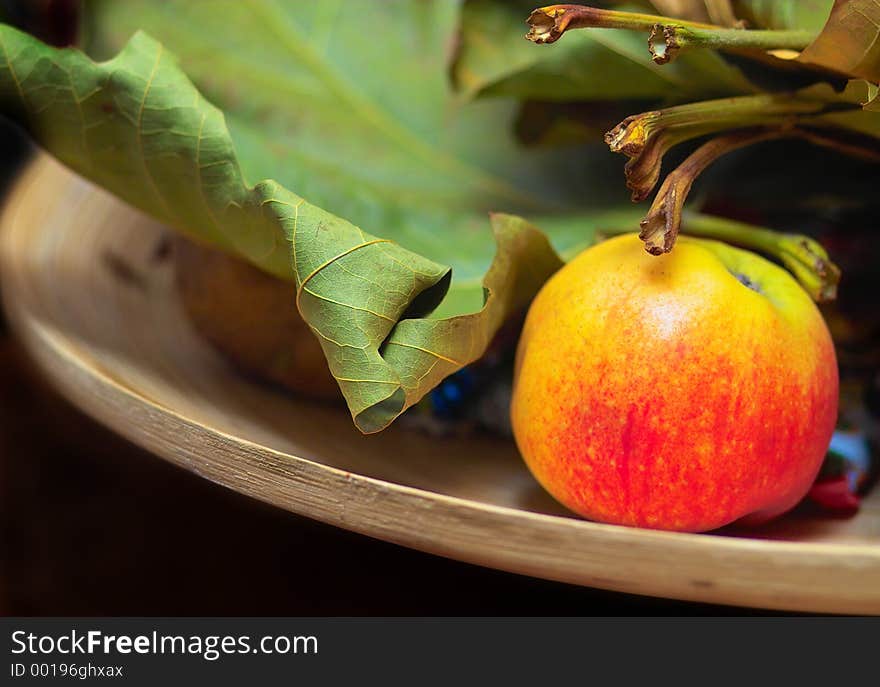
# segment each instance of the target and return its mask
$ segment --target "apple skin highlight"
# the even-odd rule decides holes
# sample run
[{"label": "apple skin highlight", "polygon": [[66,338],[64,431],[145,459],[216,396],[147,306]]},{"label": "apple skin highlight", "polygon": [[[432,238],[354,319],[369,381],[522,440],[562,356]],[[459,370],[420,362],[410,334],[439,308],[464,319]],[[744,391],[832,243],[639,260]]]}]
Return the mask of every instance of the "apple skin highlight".
[{"label": "apple skin highlight", "polygon": [[634,233],[602,242],[573,259],[547,282],[531,306],[518,347],[511,415],[516,442],[533,475],[555,498],[575,512],[599,522],[680,531],[708,531],[736,521],[758,523],[790,510],[807,492],[821,467],[837,418],[838,372],[833,343],[820,312],[790,274],[759,256],[721,244],[682,238],[672,253],[658,257],[648,255]]}]

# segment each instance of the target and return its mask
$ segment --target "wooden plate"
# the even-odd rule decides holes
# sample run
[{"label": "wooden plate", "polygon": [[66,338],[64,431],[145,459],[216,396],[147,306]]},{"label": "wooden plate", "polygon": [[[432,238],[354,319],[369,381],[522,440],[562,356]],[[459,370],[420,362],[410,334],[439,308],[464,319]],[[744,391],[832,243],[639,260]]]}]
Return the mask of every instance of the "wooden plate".
[{"label": "wooden plate", "polygon": [[[790,516],[760,531],[706,535],[667,533],[597,524],[577,519],[555,504],[527,473],[511,442],[485,438],[436,440],[397,426],[372,438],[359,435],[343,410],[295,400],[242,377],[201,341],[187,322],[173,287],[166,228],[121,203],[42,155],[27,169],[7,201],[0,226],[0,267],[5,305],[16,332],[49,379],[78,406],[125,437],[196,474],[279,507],[355,531],[433,553],[514,572],[619,591],[709,602],[819,612],[880,613],[880,492],[869,497],[857,518],[842,520]],[[198,517],[181,504],[168,504],[184,517]]]}]

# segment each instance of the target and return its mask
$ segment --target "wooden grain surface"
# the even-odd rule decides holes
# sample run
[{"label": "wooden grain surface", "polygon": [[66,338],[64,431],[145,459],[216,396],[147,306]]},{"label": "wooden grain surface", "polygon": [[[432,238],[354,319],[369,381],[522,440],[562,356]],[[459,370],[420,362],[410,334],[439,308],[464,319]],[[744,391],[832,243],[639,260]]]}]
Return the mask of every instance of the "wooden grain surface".
[{"label": "wooden grain surface", "polygon": [[134,211],[42,156],[23,175],[0,220],[0,271],[6,308],[17,334],[45,373],[68,398],[106,425],[154,453],[208,479],[277,506],[345,528],[434,553],[506,570],[608,589],[684,599],[782,609],[880,614],[880,494],[871,494],[857,518],[839,521],[797,514],[756,532],[691,535],[606,526],[573,518],[549,498],[532,479],[509,442],[487,438],[437,440],[397,427],[372,438],[358,435],[344,411],[282,396],[242,377],[200,341],[184,315],[174,289],[165,228]]}]

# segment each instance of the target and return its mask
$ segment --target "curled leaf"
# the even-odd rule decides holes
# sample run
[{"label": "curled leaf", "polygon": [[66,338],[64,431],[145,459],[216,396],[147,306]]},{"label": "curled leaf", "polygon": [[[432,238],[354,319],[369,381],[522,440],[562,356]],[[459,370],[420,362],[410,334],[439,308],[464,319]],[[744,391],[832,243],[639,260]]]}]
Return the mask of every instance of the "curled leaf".
[{"label": "curled leaf", "polygon": [[[386,238],[373,235],[269,180],[246,184],[223,113],[204,98],[177,65],[167,49],[144,33],[136,33],[116,58],[97,64],[77,50],[52,48],[10,27],[0,25],[0,108],[20,121],[40,144],[66,164],[132,204],[190,235],[247,259],[267,271],[295,283],[295,300],[305,320],[317,336],[358,427],[365,432],[379,431],[431,389],[441,378],[480,357],[503,320],[527,304],[541,284],[562,263],[544,235],[524,220],[506,214],[492,217],[497,254],[481,286],[481,304],[473,308],[469,300],[449,303],[450,268],[415,253]],[[437,317],[438,307],[453,316]]]},{"label": "curled leaf", "polygon": [[[409,293],[406,300],[390,298],[388,288],[397,282],[389,277],[402,269],[393,254],[382,255],[395,244],[351,234],[352,247],[343,249],[345,242],[332,242],[339,254],[328,257],[309,273],[307,265],[297,269],[298,293],[306,295],[297,299],[301,313],[318,336],[358,428],[368,434],[382,429],[448,375],[481,357],[508,315],[524,308],[547,278],[563,264],[543,234],[520,217],[498,214],[490,218],[498,251],[483,281],[484,305],[478,312],[436,320],[425,316],[442,296],[447,273],[438,281],[430,263],[422,265],[429,270],[420,274],[418,265],[407,265],[415,289],[424,282],[433,290]],[[311,247],[311,236],[293,245],[310,255],[310,263],[323,259]],[[405,306],[405,311],[382,312],[381,307],[388,302]],[[383,274],[384,286],[375,282],[376,274]],[[352,341],[352,327],[363,335]],[[321,239],[316,248],[329,245]]]}]

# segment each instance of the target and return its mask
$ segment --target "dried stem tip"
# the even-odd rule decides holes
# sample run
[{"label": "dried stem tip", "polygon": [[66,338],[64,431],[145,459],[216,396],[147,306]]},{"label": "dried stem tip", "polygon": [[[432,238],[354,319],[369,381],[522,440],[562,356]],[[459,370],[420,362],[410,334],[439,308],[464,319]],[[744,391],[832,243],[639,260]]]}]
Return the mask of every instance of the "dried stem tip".
[{"label": "dried stem tip", "polygon": [[652,28],[648,38],[648,48],[654,63],[660,65],[670,62],[675,56],[681,47],[676,34],[674,26],[655,24]]}]

